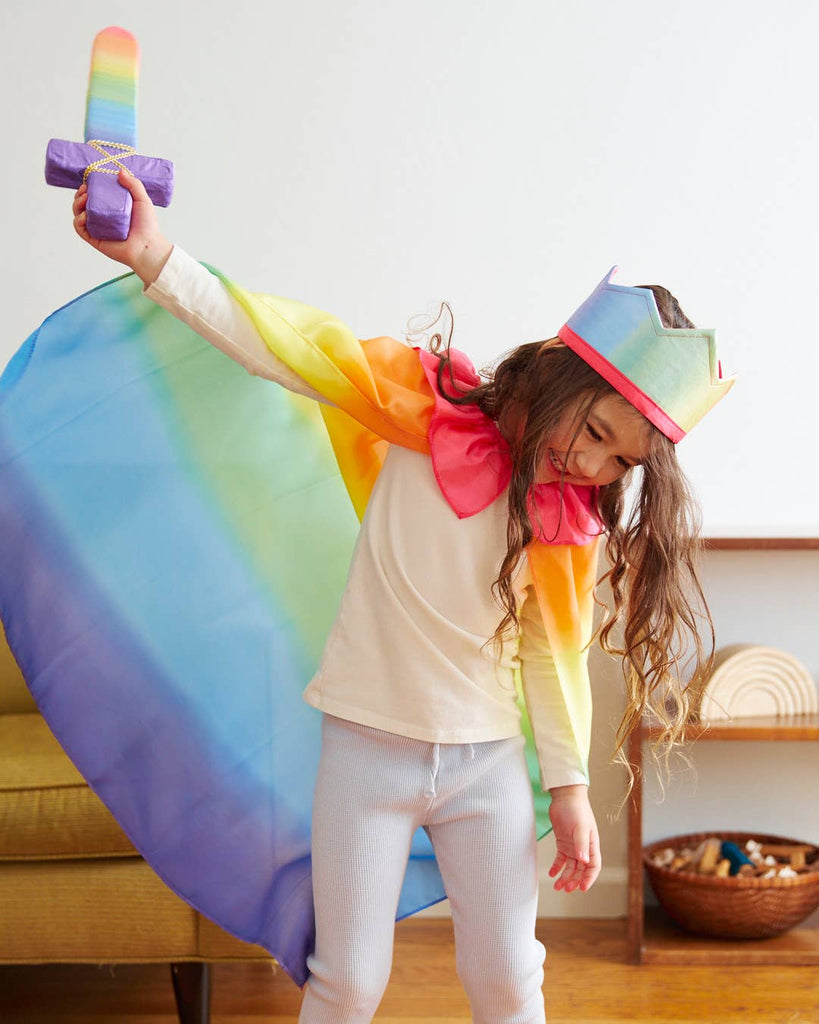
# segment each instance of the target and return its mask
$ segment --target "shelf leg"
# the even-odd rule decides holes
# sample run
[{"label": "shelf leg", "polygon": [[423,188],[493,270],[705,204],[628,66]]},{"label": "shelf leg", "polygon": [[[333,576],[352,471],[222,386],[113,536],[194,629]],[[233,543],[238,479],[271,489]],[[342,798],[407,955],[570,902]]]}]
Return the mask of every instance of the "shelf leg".
[{"label": "shelf leg", "polygon": [[629,740],[628,757],[635,775],[633,788],[629,798],[628,809],[628,944],[630,963],[641,964],[644,935],[644,908],[642,852],[643,750],[642,730],[639,726],[633,732]]}]

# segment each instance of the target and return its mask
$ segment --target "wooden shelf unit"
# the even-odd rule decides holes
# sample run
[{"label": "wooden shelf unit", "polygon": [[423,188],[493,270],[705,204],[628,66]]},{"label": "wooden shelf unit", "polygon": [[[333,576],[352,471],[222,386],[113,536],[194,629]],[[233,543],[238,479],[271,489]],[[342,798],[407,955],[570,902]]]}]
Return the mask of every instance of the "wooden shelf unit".
[{"label": "wooden shelf unit", "polygon": [[[660,908],[646,908],[644,902],[644,870],[642,862],[643,832],[643,749],[645,741],[656,734],[656,728],[645,723],[630,739],[629,756],[636,775],[629,806],[628,828],[628,903],[630,960],[635,963],[682,964],[732,964],[819,965],[819,911],[797,927],[778,937],[760,940],[719,940],[690,934],[677,927]],[[801,716],[739,719],[692,727],[691,735],[697,742],[790,741],[819,741],[819,714]],[[710,550],[819,550],[819,538],[709,538],[705,547]]]}]

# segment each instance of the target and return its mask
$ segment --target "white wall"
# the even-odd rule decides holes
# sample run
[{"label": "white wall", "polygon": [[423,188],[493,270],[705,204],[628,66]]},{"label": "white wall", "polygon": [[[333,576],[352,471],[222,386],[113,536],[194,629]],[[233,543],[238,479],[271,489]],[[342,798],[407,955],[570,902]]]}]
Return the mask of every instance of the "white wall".
[{"label": "white wall", "polygon": [[120,24],[137,34],[143,50],[140,108],[141,148],[177,162],[177,195],[163,222],[172,238],[249,286],[305,299],[343,316],[363,335],[401,332],[408,317],[444,297],[454,304],[460,344],[480,361],[525,340],[551,335],[614,262],[624,283],[666,282],[697,323],[718,327],[724,366],[741,374],[734,391],[680,449],[701,496],[709,532],[817,532],[819,487],[811,467],[812,387],[819,360],[802,294],[812,296],[816,234],[815,5],[790,0],[778,5],[712,0],[574,0],[414,0],[291,1],[225,0],[33,0],[4,5],[0,17],[0,71],[7,156],[0,171],[6,243],[1,253],[5,324],[0,356],[4,360],[54,307],[114,273],[99,256],[82,248],[70,231],[70,195],[42,183],[43,152],[49,136],[80,138],[91,39],[105,24]]},{"label": "white wall", "polygon": [[[362,335],[402,332],[408,317],[446,297],[454,306],[458,342],[481,363],[508,346],[552,334],[614,262],[626,284],[659,281],[673,288],[696,323],[718,327],[723,365],[741,376],[733,392],[679,449],[702,498],[709,534],[819,533],[813,383],[819,367],[812,315],[801,295],[813,296],[816,222],[815,5],[804,2],[759,5],[736,0],[624,0],[620,3],[546,0],[346,0],[269,0],[32,1],[4,5],[0,14],[0,92],[4,97],[5,158],[0,169],[6,243],[0,252],[4,316],[1,363],[55,307],[117,272],[70,231],[70,194],[44,186],[41,170],[48,137],[80,138],[91,40],[104,25],[120,24],[138,35],[143,53],[140,105],[141,150],[175,160],[178,192],[162,221],[171,238],[250,287],[294,296],[338,313]],[[622,788],[622,776],[604,763],[621,703],[617,670],[599,663],[596,797],[602,819]],[[737,638],[757,603],[742,573],[758,572],[752,556],[741,556],[737,573],[714,582],[722,644]],[[623,906],[625,825],[605,824],[611,895],[572,905],[582,912],[615,912]],[[816,600],[806,585],[797,603],[784,591],[752,631],[772,644],[783,626],[787,643],[799,647],[802,628],[784,628]],[[753,809],[790,800],[789,777],[763,783]],[[709,794],[689,817],[719,820],[724,798]],[[814,640],[803,655],[819,670]],[[747,777],[732,757],[728,777]],[[811,768],[794,759],[796,781]],[[680,831],[676,817],[656,828]]]}]

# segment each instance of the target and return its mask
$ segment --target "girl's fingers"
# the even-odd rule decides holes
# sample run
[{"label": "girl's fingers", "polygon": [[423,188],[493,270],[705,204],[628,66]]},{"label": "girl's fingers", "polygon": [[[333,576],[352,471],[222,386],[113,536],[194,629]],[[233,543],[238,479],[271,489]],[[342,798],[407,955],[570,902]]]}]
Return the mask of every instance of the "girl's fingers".
[{"label": "girl's fingers", "polygon": [[561,852],[557,852],[552,865],[549,870],[550,877],[554,877],[559,874],[561,870],[565,865],[568,859],[566,855]]},{"label": "girl's fingers", "polygon": [[589,837],[588,852],[588,859],[584,867],[583,875],[580,883],[580,887],[582,891],[588,890],[598,877],[602,866],[602,862],[599,845],[599,839],[594,831]]},{"label": "girl's fingers", "polygon": [[98,247],[99,243],[90,237],[87,228],[87,214],[84,210],[75,217],[73,222],[75,231],[84,241],[89,243]]},{"label": "girl's fingers", "polygon": [[125,169],[119,171],[118,182],[130,192],[134,201],[145,201],[150,202],[147,192],[141,180]]},{"label": "girl's fingers", "polygon": [[600,861],[593,839],[587,855],[583,850],[584,857],[578,856],[571,857],[564,854],[558,854],[549,871],[551,877],[558,876],[554,884],[554,889],[569,892],[577,890],[586,891],[592,886],[600,871]]},{"label": "girl's fingers", "polygon": [[555,888],[563,889],[568,892],[574,891],[579,885],[586,867],[576,860],[571,858],[567,862],[562,875],[555,884]]},{"label": "girl's fingers", "polygon": [[565,889],[576,875],[578,868],[578,862],[574,859],[562,853],[558,853],[549,871],[549,875],[556,878],[554,888],[557,890]]}]

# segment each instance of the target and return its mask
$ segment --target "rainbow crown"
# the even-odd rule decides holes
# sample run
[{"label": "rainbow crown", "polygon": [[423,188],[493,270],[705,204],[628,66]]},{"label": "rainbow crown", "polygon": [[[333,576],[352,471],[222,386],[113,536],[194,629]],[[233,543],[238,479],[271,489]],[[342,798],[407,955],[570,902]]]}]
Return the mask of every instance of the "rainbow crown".
[{"label": "rainbow crown", "polygon": [[723,378],[717,355],[715,329],[663,327],[653,293],[649,289],[616,285],[611,282],[617,268],[613,268],[558,332],[560,339],[593,368],[665,435],[676,443],[724,396],[734,383],[734,377]]}]

